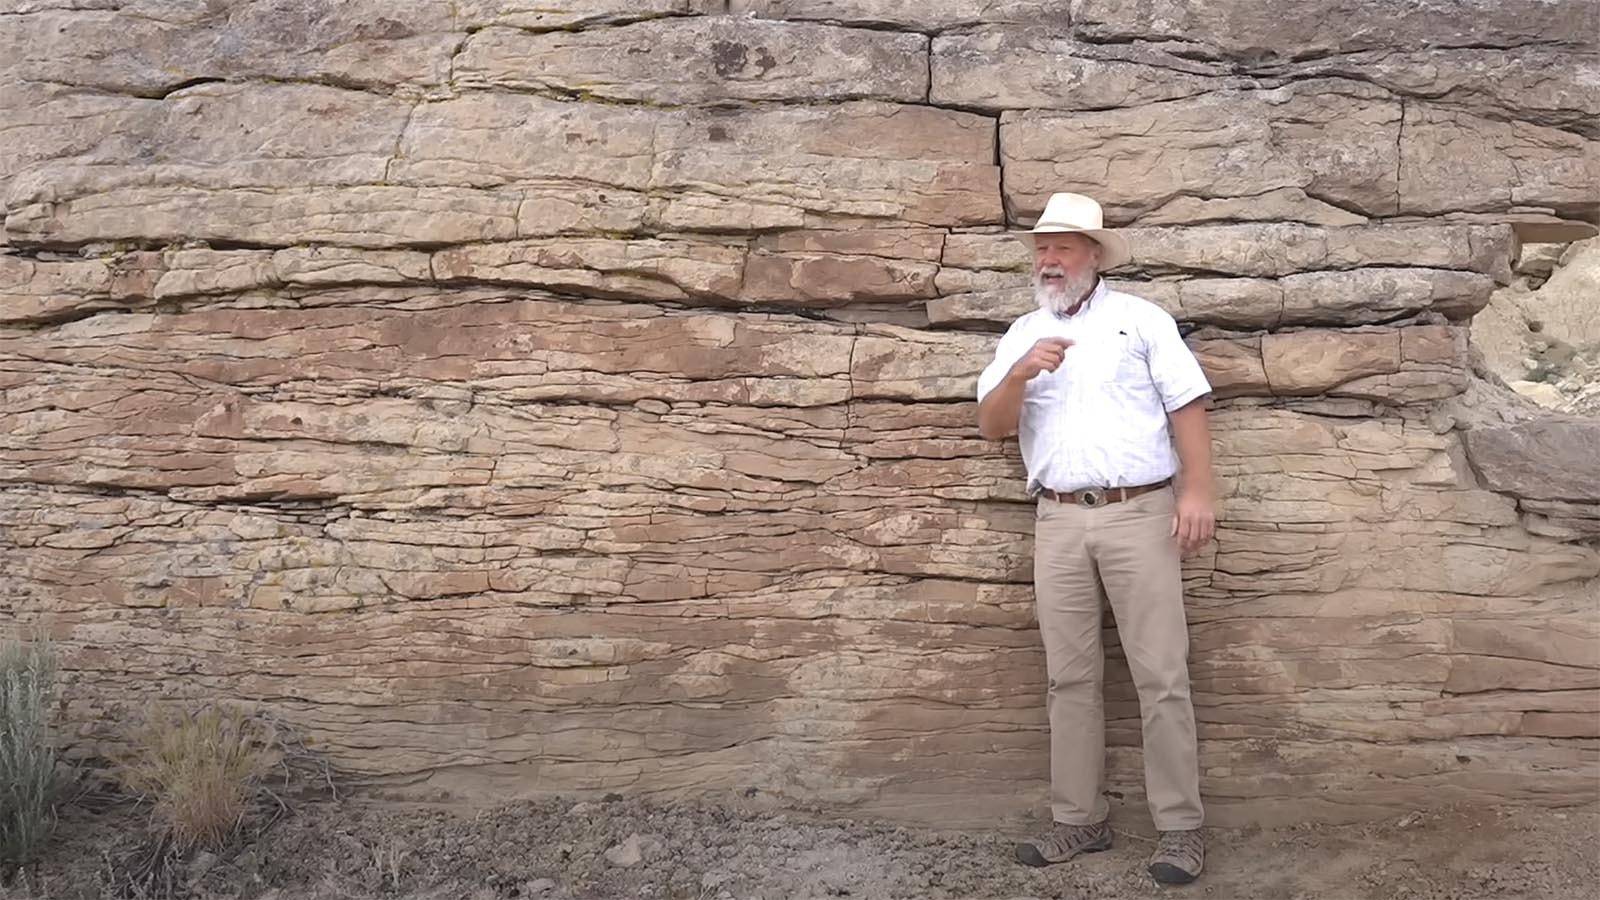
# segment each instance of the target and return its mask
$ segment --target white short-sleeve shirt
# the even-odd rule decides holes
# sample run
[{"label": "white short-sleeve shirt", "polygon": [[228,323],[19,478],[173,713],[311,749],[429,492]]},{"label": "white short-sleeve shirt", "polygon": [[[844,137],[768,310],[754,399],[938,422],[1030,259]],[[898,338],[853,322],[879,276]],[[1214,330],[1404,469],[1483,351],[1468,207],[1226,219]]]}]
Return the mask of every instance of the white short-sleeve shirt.
[{"label": "white short-sleeve shirt", "polygon": [[1044,488],[1064,492],[1087,488],[1130,487],[1158,482],[1176,475],[1177,463],[1166,415],[1211,392],[1211,387],[1196,359],[1182,339],[1172,316],[1156,304],[1132,295],[1109,290],[1103,280],[1074,316],[1063,316],[1039,308],[1015,320],[999,342],[993,360],[978,377],[977,398],[980,402],[1040,338],[1063,337],[1074,341],[1055,373],[1042,373],[1027,383],[1018,435],[1031,495]]}]

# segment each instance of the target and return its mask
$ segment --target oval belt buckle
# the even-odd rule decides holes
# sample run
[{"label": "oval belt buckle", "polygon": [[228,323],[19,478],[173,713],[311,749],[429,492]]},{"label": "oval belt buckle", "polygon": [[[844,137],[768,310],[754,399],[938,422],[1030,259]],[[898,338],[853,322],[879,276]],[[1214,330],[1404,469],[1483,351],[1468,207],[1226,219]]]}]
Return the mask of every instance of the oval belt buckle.
[{"label": "oval belt buckle", "polygon": [[1087,508],[1095,508],[1101,506],[1104,500],[1104,495],[1099,491],[1095,489],[1086,489],[1075,492],[1075,496],[1078,503]]}]

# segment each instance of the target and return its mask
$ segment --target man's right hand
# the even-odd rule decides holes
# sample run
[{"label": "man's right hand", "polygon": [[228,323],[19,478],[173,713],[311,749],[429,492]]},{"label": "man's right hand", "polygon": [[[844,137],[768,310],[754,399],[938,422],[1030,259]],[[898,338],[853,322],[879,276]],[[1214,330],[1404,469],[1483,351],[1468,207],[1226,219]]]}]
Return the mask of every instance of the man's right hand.
[{"label": "man's right hand", "polygon": [[1029,351],[1015,363],[1009,373],[1010,377],[1026,382],[1044,372],[1054,372],[1062,363],[1065,353],[1075,342],[1071,339],[1056,337],[1048,337],[1038,340]]}]

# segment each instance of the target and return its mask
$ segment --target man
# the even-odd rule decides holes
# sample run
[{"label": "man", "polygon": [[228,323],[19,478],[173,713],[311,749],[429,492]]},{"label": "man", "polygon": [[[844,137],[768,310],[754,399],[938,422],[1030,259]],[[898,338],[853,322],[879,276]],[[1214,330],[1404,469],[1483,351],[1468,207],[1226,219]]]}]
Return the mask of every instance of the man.
[{"label": "man", "polygon": [[1018,860],[1033,867],[1065,862],[1083,853],[1110,849],[1112,839],[1102,781],[1104,765],[1102,602],[1109,600],[1140,701],[1148,807],[1161,836],[1148,870],[1161,883],[1188,883],[1202,873],[1204,858],[1196,733],[1187,669],[1188,645],[1179,560],[1209,540],[1214,530],[1210,436],[1204,403],[1212,388],[1168,313],[1146,300],[1109,289],[1098,274],[1132,258],[1125,236],[1103,227],[1101,208],[1088,196],[1053,194],[1033,231],[1018,235],[1033,251],[1033,279],[1039,307],[1014,321],[978,382],[980,432],[990,441],[1019,436],[1030,496],[1036,499],[1034,591],[1048,670],[1053,830],[1017,848]]}]

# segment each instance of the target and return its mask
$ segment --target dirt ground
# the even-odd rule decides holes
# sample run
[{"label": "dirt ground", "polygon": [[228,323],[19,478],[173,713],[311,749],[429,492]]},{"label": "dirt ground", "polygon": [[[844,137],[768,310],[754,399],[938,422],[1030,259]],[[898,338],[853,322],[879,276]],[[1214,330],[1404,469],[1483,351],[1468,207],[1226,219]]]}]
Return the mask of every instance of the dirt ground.
[{"label": "dirt ground", "polygon": [[1309,826],[1283,830],[1212,830],[1206,875],[1193,886],[1162,889],[1143,874],[1151,845],[1146,825],[1122,824],[1114,850],[1045,870],[1031,870],[1010,861],[1014,834],[949,832],[834,820],[813,815],[686,803],[652,804],[630,798],[593,802],[529,802],[476,811],[354,800],[300,807],[257,836],[219,854],[200,854],[166,867],[149,865],[155,857],[141,813],[122,807],[96,813],[68,811],[48,859],[23,882],[0,888],[0,900],[165,896],[212,900],[326,900],[375,897],[429,900],[628,898],[774,900],[797,898],[1270,898],[1274,900],[1445,900],[1487,898],[1582,900],[1600,897],[1600,807],[1561,811],[1484,809],[1423,814],[1362,826]]}]

